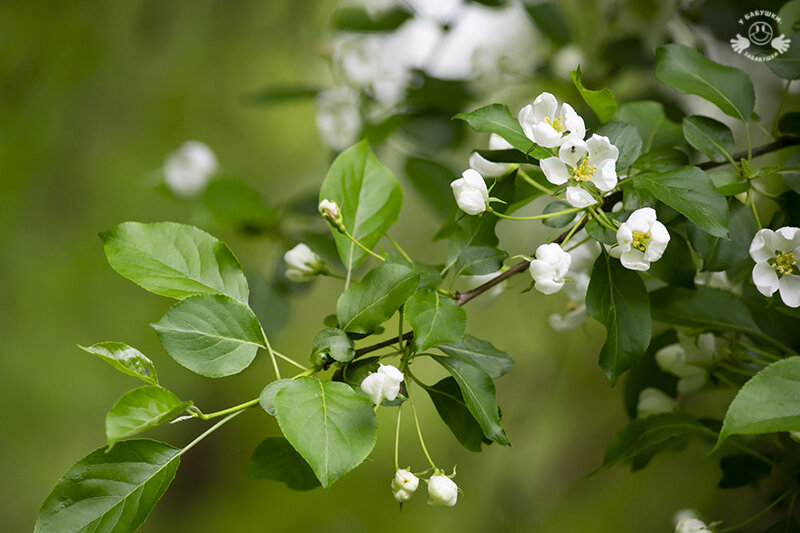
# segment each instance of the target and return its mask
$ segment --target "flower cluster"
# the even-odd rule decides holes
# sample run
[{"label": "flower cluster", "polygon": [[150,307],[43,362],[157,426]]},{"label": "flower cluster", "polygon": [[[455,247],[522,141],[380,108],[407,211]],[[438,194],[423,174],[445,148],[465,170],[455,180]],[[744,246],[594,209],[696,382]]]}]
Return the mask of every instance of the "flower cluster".
[{"label": "flower cluster", "polygon": [[759,292],[765,296],[772,296],[777,290],[784,304],[794,308],[800,306],[800,270],[796,261],[800,255],[800,228],[794,227],[782,227],[777,230],[763,229],[759,230],[754,237],[750,246],[749,253],[755,264],[752,273],[752,279]]},{"label": "flower cluster", "polygon": [[706,333],[694,336],[678,331],[679,343],[666,346],[657,351],[655,355],[656,362],[661,369],[679,378],[677,389],[681,394],[699,390],[706,383],[708,376],[707,366],[713,361],[716,350],[714,334]]}]

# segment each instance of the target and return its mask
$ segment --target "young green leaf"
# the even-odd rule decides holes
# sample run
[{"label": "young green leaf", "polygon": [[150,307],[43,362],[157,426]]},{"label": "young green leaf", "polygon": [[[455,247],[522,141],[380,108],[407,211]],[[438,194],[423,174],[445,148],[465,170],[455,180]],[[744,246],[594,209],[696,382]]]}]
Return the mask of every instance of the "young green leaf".
[{"label": "young green leaf", "polygon": [[719,331],[726,331],[730,330],[759,335],[760,331],[743,301],[729,292],[705,286],[699,286],[694,290],[670,287],[657,290],[650,294],[650,300],[653,319],[667,324]]},{"label": "young green leaf", "polygon": [[755,97],[752,81],[742,70],[718,64],[708,59],[699,52],[681,44],[669,44],[656,50],[656,76],[659,80],[685,94],[697,95],[713,103],[726,114],[745,122],[749,121],[753,110]]},{"label": "young green leaf", "polygon": [[621,106],[617,115],[617,119],[623,122],[635,126],[643,143],[641,152],[646,153],[654,149],[671,148],[682,142],[681,126],[667,117],[662,102],[644,100],[626,103]]},{"label": "young green leaf", "polygon": [[340,329],[347,332],[367,334],[389,319],[394,313],[416,290],[420,277],[414,270],[404,265],[386,262],[380,265],[368,273],[358,285],[353,285],[341,294],[337,302],[337,313]]},{"label": "young green leaf", "polygon": [[277,420],[284,435],[294,448],[311,466],[316,476],[325,489],[339,478],[363,462],[374,446],[377,436],[375,412],[369,400],[357,394],[346,384],[303,377],[295,379],[275,396],[275,408]]},{"label": "young green leaf", "polygon": [[605,326],[607,334],[605,343],[600,352],[599,362],[613,385],[621,374],[635,365],[647,349],[651,336],[650,308],[647,291],[637,272],[625,268],[616,260],[611,258],[607,253],[602,253],[595,262],[587,292],[586,301],[588,314]]},{"label": "young green leaf", "polygon": [[726,414],[718,440],[717,447],[729,436],[739,434],[760,434],[778,432],[800,431],[800,356],[794,356],[773,363],[759,372],[744,384],[731,403]]},{"label": "young green leaf", "polygon": [[183,402],[173,393],[159,386],[144,386],[132,390],[124,394],[115,404],[106,416],[105,424],[107,441],[110,449],[118,441],[163,423],[179,415],[192,405],[191,401]]},{"label": "young green leaf", "polygon": [[250,478],[258,480],[271,480],[283,483],[292,490],[305,491],[321,486],[309,464],[297,452],[284,437],[268,437],[258,444],[251,457],[248,467],[248,474]]},{"label": "young green leaf", "polygon": [[343,331],[337,328],[326,328],[316,335],[313,344],[313,354],[331,358],[336,361],[344,363],[353,359],[355,352],[353,340]]},{"label": "young green leaf", "polygon": [[634,163],[641,153],[643,141],[637,129],[634,125],[616,121],[606,123],[596,130],[596,134],[608,137],[609,141],[620,150],[616,164],[616,169],[619,170],[625,169]]},{"label": "young green leaf", "polygon": [[524,153],[529,154],[535,159],[542,159],[552,155],[549,151],[536,145],[526,137],[518,120],[512,116],[507,106],[503,104],[492,104],[467,113],[458,113],[454,118],[466,121],[474,131],[489,133],[497,133],[517,149]]},{"label": "young green leaf", "polygon": [[483,370],[492,378],[497,378],[506,374],[511,368],[514,362],[511,356],[507,353],[500,350],[493,346],[490,342],[482,340],[467,334],[462,341],[454,344],[444,344],[437,346],[437,349],[450,356],[477,367]]},{"label": "young green leaf", "polygon": [[503,262],[509,254],[494,247],[484,246],[471,246],[466,248],[460,253],[456,262],[455,269],[456,275],[484,275],[494,273],[500,270]]},{"label": "young green leaf", "polygon": [[[352,236],[367,248],[372,248],[397,219],[402,205],[403,197],[402,189],[393,173],[378,161],[365,140],[340,153],[331,166],[320,190],[319,201],[326,199],[337,203],[340,207],[345,227]],[[344,235],[332,229],[340,257],[347,270],[353,270],[361,264],[368,254]]]},{"label": "young green leaf", "polygon": [[152,509],[165,492],[173,479],[179,464],[180,449],[152,440],[139,439],[121,442],[110,451],[103,447],[96,450],[76,463],[58,482],[43,504],[34,527],[34,533],[61,533],[67,531],[95,531],[124,533],[134,531],[142,524]]},{"label": "young green leaf", "polygon": [[495,387],[489,375],[480,368],[451,357],[430,356],[448,371],[458,384],[467,407],[479,424],[487,438],[504,446],[511,446],[500,421],[500,413],[495,394]]},{"label": "young green leaf", "polygon": [[581,72],[579,64],[575,70],[570,72],[573,83],[584,100],[603,123],[608,122],[617,110],[617,103],[613,94],[607,87],[600,90],[590,90],[584,87],[581,78]]},{"label": "young green leaf", "polygon": [[456,304],[452,298],[444,296],[434,291],[417,291],[408,300],[405,307],[405,316],[414,330],[413,349],[418,352],[443,343],[460,341],[464,334],[466,327],[466,312]]},{"label": "young green leaf", "polygon": [[226,245],[207,233],[192,226],[168,222],[145,224],[134,222],[126,222],[100,234],[108,261],[114,270],[150,292],[177,299],[181,299],[200,294],[223,294],[246,304],[248,297],[248,285],[240,264]]},{"label": "young green leaf", "polygon": [[188,298],[172,306],[159,322],[152,324],[169,355],[184,367],[206,377],[221,377],[235,374],[247,368],[253,360],[259,347],[265,348],[266,342],[258,320],[250,308],[231,298],[221,295],[202,295]]},{"label": "young green leaf", "polygon": [[277,393],[292,382],[292,379],[278,379],[267,384],[259,395],[259,403],[263,410],[270,415],[275,417],[275,412],[274,401]]},{"label": "young green leaf", "polygon": [[684,118],[682,126],[684,137],[691,146],[708,157],[715,162],[724,162],[730,159],[734,149],[734,140],[732,131],[724,124],[716,120],[702,116],[693,115]]},{"label": "young green leaf", "polygon": [[107,362],[119,371],[137,378],[151,385],[158,385],[158,380],[156,370],[152,361],[147,357],[136,349],[124,343],[107,341],[94,344],[88,347],[77,345],[83,350],[99,357]]},{"label": "young green leaf", "polygon": [[451,377],[446,377],[431,387],[426,389],[437,412],[459,442],[467,449],[474,452],[480,452],[482,448],[481,444],[487,441],[480,426],[468,409],[465,403],[460,389],[456,381]]},{"label": "young green leaf", "polygon": [[633,183],[635,188],[645,190],[661,201],[684,215],[706,232],[717,237],[728,237],[728,207],[724,196],[717,191],[707,174],[699,168],[689,166],[675,170],[664,172],[647,172],[635,175]]}]

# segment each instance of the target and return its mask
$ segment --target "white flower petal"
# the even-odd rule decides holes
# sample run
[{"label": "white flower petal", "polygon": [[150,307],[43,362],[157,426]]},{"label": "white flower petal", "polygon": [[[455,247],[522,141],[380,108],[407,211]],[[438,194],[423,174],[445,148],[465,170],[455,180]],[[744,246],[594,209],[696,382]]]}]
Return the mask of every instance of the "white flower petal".
[{"label": "white flower petal", "polygon": [[453,181],[451,185],[456,201],[460,209],[471,215],[476,215],[486,210],[486,204],[488,200],[488,190],[484,181],[480,174],[473,169],[467,169],[462,174],[462,178]]},{"label": "white flower petal", "polygon": [[555,117],[557,106],[557,100],[551,93],[543,92],[532,102],[532,116],[537,123],[542,122],[548,117],[552,121]]},{"label": "white flower petal", "polygon": [[488,177],[500,177],[509,173],[516,166],[512,164],[492,162],[486,159],[477,152],[473,152],[469,159],[469,166],[478,172],[483,176]]},{"label": "white flower petal", "polygon": [[530,138],[538,145],[545,148],[552,148],[558,146],[561,142],[562,138],[562,134],[554,129],[551,124],[543,122],[532,126],[531,131],[532,136]]},{"label": "white flower petal", "polygon": [[555,314],[550,315],[549,322],[553,330],[558,331],[570,331],[578,328],[587,320],[587,313],[586,306],[583,305],[563,315]]},{"label": "white flower petal", "polygon": [[580,187],[576,186],[572,186],[566,188],[565,196],[568,203],[574,207],[583,208],[594,205],[598,202],[591,194]]},{"label": "white flower petal", "polygon": [[559,149],[559,159],[571,167],[575,167],[580,160],[587,154],[588,148],[586,144],[583,140],[575,139],[569,139],[563,143]]},{"label": "white flower petal", "polygon": [[602,161],[606,160],[610,160],[616,163],[619,153],[618,148],[612,144],[607,137],[595,134],[585,142],[587,143],[588,149],[590,164],[597,165]]},{"label": "white flower petal", "polygon": [[621,250],[621,252],[626,252],[630,250],[632,245],[633,240],[633,236],[632,231],[630,227],[627,223],[623,223],[618,229],[616,234],[616,238],[619,245],[617,249]]},{"label": "white flower petal", "polygon": [[676,408],[677,404],[675,400],[660,390],[652,387],[649,387],[642,390],[639,395],[639,399],[637,407],[637,418],[644,418],[660,414],[672,412]]},{"label": "white flower petal", "polygon": [[759,262],[753,267],[752,278],[754,283],[759,292],[765,296],[772,296],[779,287],[779,280],[777,275],[773,268],[766,262]]},{"label": "white flower petal", "polygon": [[644,256],[647,261],[653,262],[661,258],[668,245],[670,238],[668,231],[664,225],[660,221],[655,221],[650,228],[651,241],[647,246]]},{"label": "white flower petal", "polygon": [[606,159],[598,164],[592,177],[591,182],[602,192],[606,192],[611,190],[617,185],[618,179],[614,161],[610,159]]},{"label": "white flower petal", "polygon": [[584,121],[574,110],[568,103],[563,103],[561,110],[561,114],[564,118],[564,127],[569,132],[565,139],[578,139],[583,140],[585,136],[585,125]]},{"label": "white flower petal", "polygon": [[749,254],[754,261],[758,263],[766,261],[774,256],[775,249],[773,245],[773,240],[774,232],[769,229],[760,229],[754,236],[749,249]]},{"label": "white flower petal", "polygon": [[540,167],[548,181],[556,185],[561,185],[567,182],[570,176],[565,164],[559,157],[550,157],[540,161]]},{"label": "white flower petal", "polygon": [[656,220],[656,214],[655,209],[648,207],[638,209],[631,214],[625,223],[630,227],[631,231],[636,231],[646,233],[650,231],[650,227]]},{"label": "white flower petal", "polygon": [[492,133],[489,140],[489,150],[500,150],[513,149],[514,147],[504,138],[498,134]]},{"label": "white flower petal", "polygon": [[773,241],[774,249],[782,251],[791,251],[799,247],[800,247],[800,228],[792,227],[782,227],[775,231]]},{"label": "white flower petal", "polygon": [[458,495],[458,489],[456,484],[450,479],[443,475],[432,475],[428,482],[428,495],[429,493],[428,503],[432,505],[446,506],[451,507],[456,504]]},{"label": "white flower petal", "polygon": [[532,105],[530,104],[523,107],[519,112],[517,118],[527,138],[535,142],[534,138],[533,129],[534,126],[539,123],[534,117],[534,113]]},{"label": "white flower petal", "polygon": [[360,387],[368,396],[373,403],[373,404],[377,405],[381,403],[383,397],[384,383],[386,379],[386,375],[379,373],[372,373],[362,380]]},{"label": "white flower petal", "polygon": [[789,274],[781,276],[779,283],[780,296],[783,302],[788,306],[794,308],[800,306],[800,276]]},{"label": "white flower petal", "polygon": [[651,263],[644,258],[644,253],[637,249],[631,249],[631,250],[623,252],[620,257],[621,264],[626,268],[639,271],[645,271],[649,269],[650,264]]}]

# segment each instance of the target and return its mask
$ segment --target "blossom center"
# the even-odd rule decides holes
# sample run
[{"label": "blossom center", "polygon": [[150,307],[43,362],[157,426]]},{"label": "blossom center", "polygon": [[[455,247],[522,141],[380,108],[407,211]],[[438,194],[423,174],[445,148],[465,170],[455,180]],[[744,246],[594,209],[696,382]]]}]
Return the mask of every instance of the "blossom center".
[{"label": "blossom center", "polygon": [[591,180],[596,169],[596,166],[590,166],[588,157],[583,159],[577,167],[575,167],[573,177],[576,181],[581,182],[585,182]]},{"label": "blossom center", "polygon": [[775,257],[769,261],[774,270],[783,275],[794,273],[797,269],[797,261],[793,252],[789,252],[777,251]]},{"label": "blossom center", "polygon": [[646,251],[647,247],[652,240],[652,238],[649,232],[645,232],[633,231],[632,243],[632,247],[641,251],[644,252]]},{"label": "blossom center", "polygon": [[564,133],[565,129],[563,122],[563,116],[559,116],[552,119],[549,117],[544,117],[544,122],[551,125],[555,131],[559,133]]}]

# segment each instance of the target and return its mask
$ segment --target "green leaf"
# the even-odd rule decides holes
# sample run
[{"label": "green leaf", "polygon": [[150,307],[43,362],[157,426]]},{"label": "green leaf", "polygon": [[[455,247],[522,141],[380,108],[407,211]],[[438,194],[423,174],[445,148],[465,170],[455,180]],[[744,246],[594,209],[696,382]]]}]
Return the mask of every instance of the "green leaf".
[{"label": "green leaf", "polygon": [[140,379],[145,382],[152,385],[158,385],[158,380],[156,370],[153,362],[147,357],[136,349],[122,342],[116,342],[108,341],[94,344],[88,347],[78,345],[78,347],[87,352],[97,356],[104,360],[121,372]]},{"label": "green leaf", "polygon": [[105,447],[98,449],[76,463],[58,482],[43,504],[34,527],[34,533],[92,532],[114,532],[125,533],[134,531],[140,526],[171,483],[179,464],[180,449],[156,441],[140,439],[121,442],[109,452]]},{"label": "green leaf", "polygon": [[305,491],[321,486],[310,466],[297,452],[284,437],[268,437],[257,446],[252,455],[248,467],[248,474],[250,478],[258,480],[271,480],[283,483],[292,490]]},{"label": "green leaf", "polygon": [[678,44],[670,44],[656,49],[656,76],[659,80],[685,94],[697,95],[713,103],[728,115],[746,122],[750,119],[753,110],[755,97],[752,81],[742,70],[718,64],[708,59],[700,53],[686,46]]},{"label": "green leaf", "polygon": [[254,105],[275,105],[282,104],[288,101],[310,99],[314,98],[322,89],[316,86],[304,85],[296,85],[294,86],[277,86],[269,87],[244,95],[241,99],[245,104]]},{"label": "green leaf", "polygon": [[278,392],[290,384],[293,379],[279,379],[271,382],[266,385],[260,394],[259,399],[259,404],[265,412],[272,416],[275,416],[274,400]]},{"label": "green leaf", "polygon": [[327,328],[318,333],[314,340],[312,353],[315,355],[320,355],[324,357],[329,357],[338,362],[347,362],[353,359],[355,355],[355,350],[353,340],[343,331],[337,328]]},{"label": "green leaf", "polygon": [[777,128],[778,132],[783,135],[798,136],[800,135],[800,112],[789,112],[780,117]]},{"label": "green leaf", "polygon": [[373,16],[363,8],[354,6],[352,7],[345,7],[334,12],[330,26],[336,30],[350,32],[381,32],[393,30],[397,28],[410,18],[412,14],[405,10],[397,8],[391,9]]},{"label": "green leaf", "polygon": [[[345,227],[354,238],[371,250],[389,227],[397,220],[403,200],[403,193],[397,180],[390,170],[378,161],[366,141],[362,141],[341,153],[334,161],[329,170],[320,190],[319,200],[327,199],[336,202],[341,210]],[[361,264],[368,254],[344,235],[333,229],[333,233],[340,257],[346,269],[353,270]]]},{"label": "green leaf", "polygon": [[693,418],[685,415],[663,414],[635,420],[616,434],[606,449],[602,469],[607,469],[627,461],[632,461],[635,469],[643,468],[657,453],[665,449],[674,448],[677,441],[684,443],[693,435],[709,432],[700,422]]},{"label": "green leaf", "polygon": [[749,454],[740,454],[736,455],[723,457],[720,462],[720,466],[723,472],[723,476],[717,486],[722,489],[729,489],[742,487],[756,482],[769,476],[771,469],[771,464]]},{"label": "green leaf", "polygon": [[188,298],[172,306],[159,322],[152,324],[169,355],[183,366],[201,375],[209,377],[221,377],[235,374],[247,368],[253,360],[259,347],[265,348],[265,339],[257,318],[249,307],[223,295],[202,295]]},{"label": "green leaf", "polygon": [[716,447],[733,434],[760,434],[778,432],[800,431],[800,356],[793,356],[773,363],[763,369],[745,383],[731,403],[726,414]]},{"label": "green leaf", "polygon": [[586,223],[585,228],[588,235],[598,242],[609,245],[613,245],[617,244],[616,233],[613,231],[599,224],[596,219],[592,218]]},{"label": "green leaf", "polygon": [[[576,218],[576,212],[553,216],[542,220],[543,224],[549,227],[556,228],[561,228],[571,223]],[[574,206],[562,200],[557,200],[550,203],[542,210],[542,214],[549,214],[572,209]]]},{"label": "green leaf", "polygon": [[682,135],[681,126],[667,117],[662,102],[644,100],[631,102],[622,105],[617,116],[618,120],[635,126],[643,142],[642,152],[647,153],[654,149],[671,148],[682,143]]},{"label": "green leaf", "polygon": [[465,404],[479,424],[484,434],[487,438],[504,446],[511,446],[500,421],[500,413],[495,394],[495,387],[489,375],[480,368],[451,357],[430,356],[447,370],[456,381],[461,391]]},{"label": "green leaf", "polygon": [[226,245],[207,233],[192,226],[168,222],[145,224],[134,222],[126,222],[100,234],[109,263],[115,271],[149,291],[164,296],[181,299],[200,294],[223,294],[247,304],[248,286],[240,264]]},{"label": "green leaf", "polygon": [[749,190],[750,184],[748,180],[742,178],[737,172],[721,171],[710,174],[710,177],[714,186],[719,192],[725,196],[732,196]]},{"label": "green leaf", "polygon": [[792,42],[790,48],[784,53],[765,63],[769,69],[778,77],[788,80],[795,80],[800,79],[800,48],[797,44],[800,40],[800,32],[796,32],[788,36]]},{"label": "green leaf", "polygon": [[724,162],[729,160],[734,149],[734,137],[730,129],[724,124],[714,119],[702,116],[693,115],[684,118],[682,126],[684,137],[691,146],[708,157],[715,162]]},{"label": "green leaf", "polygon": [[481,443],[486,442],[482,429],[465,404],[461,391],[456,381],[451,376],[443,379],[431,387],[426,388],[434,406],[442,419],[462,446],[471,451],[479,453],[482,449]]},{"label": "green leaf", "polygon": [[683,237],[675,232],[672,232],[671,238],[663,255],[658,261],[652,263],[649,270],[650,274],[664,281],[673,286],[679,286],[689,288],[694,288],[694,278],[697,272],[693,257],[686,241]]},{"label": "green leaf", "polygon": [[710,234],[717,237],[728,237],[728,207],[724,196],[717,191],[707,174],[699,168],[690,166],[666,172],[648,172],[634,175],[634,187],[638,189],[644,189],[656,198],[679,212]]},{"label": "green leaf", "polygon": [[573,83],[584,100],[599,118],[601,122],[605,123],[609,121],[617,111],[617,103],[613,94],[607,87],[600,90],[590,90],[585,88],[581,80],[581,75],[580,64],[575,70],[570,72]]},{"label": "green leaf", "polygon": [[625,169],[634,163],[641,153],[643,141],[635,125],[615,121],[604,124],[595,131],[599,135],[606,136],[613,145],[617,147],[619,154],[616,164],[616,169],[619,170]]},{"label": "green leaf", "polygon": [[464,249],[460,254],[456,262],[455,269],[456,275],[483,275],[495,273],[501,269],[504,260],[509,254],[494,247],[484,246],[471,246]]},{"label": "green leaf", "polygon": [[467,113],[458,113],[454,118],[466,121],[474,131],[489,133],[497,133],[517,149],[524,153],[529,154],[537,160],[553,155],[548,151],[536,145],[526,137],[518,120],[512,116],[507,106],[503,104],[492,104]]},{"label": "green leaf", "polygon": [[170,420],[183,412],[192,405],[192,401],[183,402],[173,393],[161,387],[152,385],[137,388],[125,393],[115,404],[107,415],[105,422],[107,441],[110,449],[118,441]]},{"label": "green leaf", "polygon": [[375,413],[369,400],[355,393],[349,385],[337,382],[323,381],[313,378],[302,377],[296,379],[278,393],[275,399],[275,409],[278,422],[283,433],[289,442],[310,465],[323,487],[327,488],[339,478],[360,464],[368,455],[374,446],[377,437]]},{"label": "green leaf", "polygon": [[690,240],[694,249],[703,260],[702,271],[720,271],[727,270],[750,260],[748,250],[753,237],[758,229],[756,221],[750,209],[735,198],[730,201],[729,221],[730,239],[725,239],[711,236],[695,225],[690,223],[688,229]]},{"label": "green leaf", "polygon": [[484,370],[490,377],[495,378],[505,375],[511,368],[514,362],[512,358],[509,354],[498,349],[489,342],[466,334],[462,341],[454,344],[442,344],[436,348],[449,356],[450,356]]},{"label": "green leaf", "polygon": [[201,202],[202,209],[197,217],[206,224],[218,227],[233,228],[248,234],[256,235],[271,229],[277,229],[278,223],[277,210],[266,206],[261,195],[245,183],[235,179],[225,178],[212,180],[202,193]]},{"label": "green leaf", "polygon": [[347,332],[367,334],[389,319],[394,313],[416,290],[420,277],[413,269],[399,264],[383,263],[366,274],[361,282],[352,286],[342,293],[337,302],[337,312],[340,328]]},{"label": "green leaf", "polygon": [[667,324],[719,331],[736,331],[758,335],[760,331],[743,301],[729,292],[705,286],[699,286],[694,290],[669,287],[657,290],[650,294],[650,300],[653,319]]},{"label": "green leaf", "polygon": [[658,172],[665,172],[674,170],[689,164],[688,156],[683,151],[673,148],[662,148],[652,150],[644,153],[634,162],[634,168],[643,172],[647,172],[651,171]]},{"label": "green leaf", "polygon": [[635,365],[648,347],[651,336],[650,311],[647,292],[643,282],[636,272],[625,268],[616,260],[612,260],[606,252],[599,256],[594,265],[586,297],[587,313],[606,327],[606,341],[600,352],[599,362],[613,385],[621,374]]},{"label": "green leaf", "polygon": [[443,343],[460,341],[464,335],[466,327],[466,312],[456,304],[452,298],[444,296],[434,291],[417,291],[408,300],[405,306],[405,317],[412,326],[414,332],[413,343],[413,349],[418,352]]}]

